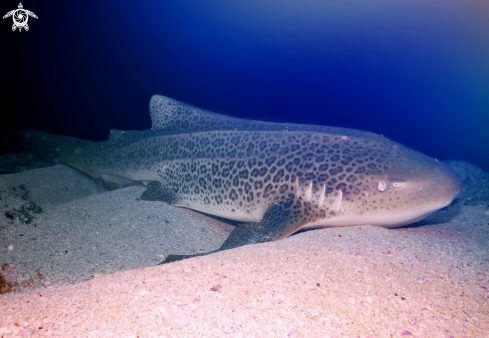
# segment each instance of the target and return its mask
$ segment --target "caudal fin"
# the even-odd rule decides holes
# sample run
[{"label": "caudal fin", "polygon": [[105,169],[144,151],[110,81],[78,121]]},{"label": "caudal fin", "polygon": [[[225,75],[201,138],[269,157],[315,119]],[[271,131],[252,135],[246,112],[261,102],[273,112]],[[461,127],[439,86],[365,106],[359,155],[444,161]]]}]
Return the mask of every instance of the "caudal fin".
[{"label": "caudal fin", "polygon": [[58,135],[54,135],[37,131],[22,131],[13,134],[6,139],[7,147],[7,152],[17,155],[24,153],[32,155],[41,161],[43,161],[57,164],[59,163],[64,164],[69,156],[77,146],[78,147],[87,142],[70,137]]}]

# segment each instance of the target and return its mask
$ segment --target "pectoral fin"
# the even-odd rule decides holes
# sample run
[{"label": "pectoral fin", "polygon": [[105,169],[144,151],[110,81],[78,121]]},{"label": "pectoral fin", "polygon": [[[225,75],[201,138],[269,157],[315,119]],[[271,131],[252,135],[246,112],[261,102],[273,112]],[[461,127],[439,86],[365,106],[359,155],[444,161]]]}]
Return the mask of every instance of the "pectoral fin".
[{"label": "pectoral fin", "polygon": [[147,184],[147,188],[141,196],[141,200],[154,201],[160,201],[172,205],[176,204],[179,201],[174,191],[170,187],[166,186],[159,182],[153,181]]},{"label": "pectoral fin", "polygon": [[304,207],[300,200],[290,200],[274,205],[265,215],[262,221],[255,223],[248,223],[236,226],[229,236],[219,249],[207,253],[191,255],[168,255],[164,261],[159,264],[164,264],[181,260],[188,258],[207,255],[213,253],[238,247],[245,245],[261,243],[282,239],[287,237],[297,231],[308,221],[304,211]]}]

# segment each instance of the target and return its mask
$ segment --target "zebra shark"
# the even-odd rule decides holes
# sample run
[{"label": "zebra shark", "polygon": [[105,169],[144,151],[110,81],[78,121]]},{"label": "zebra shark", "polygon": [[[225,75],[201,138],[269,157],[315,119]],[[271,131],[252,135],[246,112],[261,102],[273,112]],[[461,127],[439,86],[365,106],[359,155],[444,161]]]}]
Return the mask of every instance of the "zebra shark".
[{"label": "zebra shark", "polygon": [[[461,181],[448,167],[436,160],[374,133],[351,129],[322,126],[267,122],[241,119],[206,111],[163,96],[155,95],[150,99],[151,130],[141,131],[112,130],[107,141],[95,142],[31,131],[16,133],[6,139],[12,152],[29,152],[43,160],[68,165],[99,181],[109,189],[144,183],[147,187],[140,199],[160,201],[241,222],[216,252],[245,245],[282,239],[302,229],[370,224],[388,228],[402,226],[420,220],[436,210],[449,205],[461,189]],[[208,253],[194,255],[170,255],[161,263],[167,263]]]}]

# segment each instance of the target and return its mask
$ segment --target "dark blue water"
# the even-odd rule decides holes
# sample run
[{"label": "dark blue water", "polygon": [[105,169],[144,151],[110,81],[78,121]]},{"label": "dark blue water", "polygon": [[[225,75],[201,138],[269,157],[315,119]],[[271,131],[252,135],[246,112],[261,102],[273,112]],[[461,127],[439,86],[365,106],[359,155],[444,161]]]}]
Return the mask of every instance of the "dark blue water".
[{"label": "dark blue water", "polygon": [[[416,1],[305,0],[301,1],[265,0],[90,1],[23,1],[24,8],[33,11],[39,18],[29,18],[30,31],[11,32],[12,18],[0,20],[1,62],[0,139],[16,131],[30,129],[94,140],[106,140],[110,129],[150,129],[148,105],[151,94],[161,94],[210,110],[247,118],[349,127],[376,132],[439,159],[458,159],[468,161],[489,172],[489,1]],[[1,15],[18,7],[18,1],[1,2]]]}]

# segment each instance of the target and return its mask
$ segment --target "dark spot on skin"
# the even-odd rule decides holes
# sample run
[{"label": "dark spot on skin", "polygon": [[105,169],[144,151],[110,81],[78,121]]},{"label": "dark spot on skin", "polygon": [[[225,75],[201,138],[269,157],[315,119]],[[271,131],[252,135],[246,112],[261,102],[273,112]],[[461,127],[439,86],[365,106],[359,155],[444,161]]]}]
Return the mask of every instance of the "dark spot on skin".
[{"label": "dark spot on skin", "polygon": [[261,181],[255,181],[254,184],[255,190],[258,190],[262,188],[263,186],[263,182]]},{"label": "dark spot on skin", "polygon": [[221,179],[219,179],[215,178],[212,183],[214,188],[216,188],[217,189],[221,187]]},{"label": "dark spot on skin", "polygon": [[273,178],[273,182],[276,183],[280,182],[280,178],[281,180],[283,176],[284,178],[284,170],[282,169],[281,168]]},{"label": "dark spot on skin", "polygon": [[319,166],[318,170],[321,171],[326,171],[329,167],[329,165],[327,164],[323,164]]},{"label": "dark spot on skin", "polygon": [[247,182],[245,184],[245,193],[248,194],[251,190],[252,186]]},{"label": "dark spot on skin", "polygon": [[359,166],[355,171],[354,173],[359,174],[364,173],[366,170],[365,166]]},{"label": "dark spot on skin", "polygon": [[335,168],[329,170],[330,175],[334,176],[343,171],[343,167],[341,166],[339,166]]},{"label": "dark spot on skin", "polygon": [[217,173],[219,169],[220,168],[216,165],[218,164],[212,164],[212,174],[214,177]]},{"label": "dark spot on skin", "polygon": [[280,146],[278,143],[274,143],[270,148],[270,152],[273,153],[277,152]]},{"label": "dark spot on skin", "polygon": [[238,198],[238,196],[235,189],[232,189],[229,195],[229,197],[233,202],[237,200]]},{"label": "dark spot on skin", "polygon": [[267,158],[265,161],[265,162],[267,166],[271,166],[275,161],[276,160],[276,156],[274,156]]},{"label": "dark spot on skin", "polygon": [[254,199],[254,194],[251,190],[247,197],[247,202],[249,203],[253,201]]},{"label": "dark spot on skin", "polygon": [[268,184],[265,188],[263,195],[264,198],[268,198],[270,193],[273,188],[273,185],[272,184]]},{"label": "dark spot on skin", "polygon": [[257,162],[258,161],[254,158],[252,158],[248,160],[248,166],[250,170]]},{"label": "dark spot on skin", "polygon": [[239,172],[239,177],[243,179],[247,179],[248,177],[248,170],[246,169],[243,170]]},{"label": "dark spot on skin", "polygon": [[215,199],[217,204],[222,204],[222,200],[223,202],[221,195],[216,195]]},{"label": "dark spot on skin", "polygon": [[285,146],[287,147],[282,148],[279,153],[279,156],[282,156],[288,154],[289,150],[289,147]]},{"label": "dark spot on skin", "polygon": [[293,163],[294,162],[288,162],[285,166],[285,170],[286,168],[287,172],[291,172],[292,171]]}]

